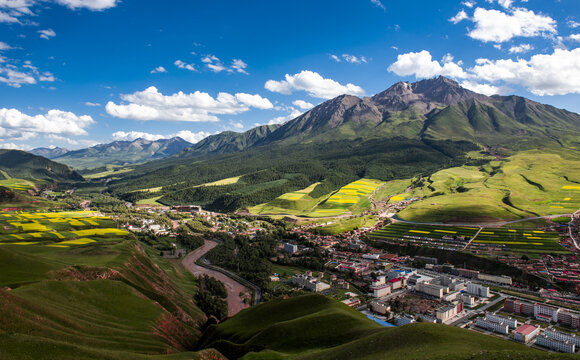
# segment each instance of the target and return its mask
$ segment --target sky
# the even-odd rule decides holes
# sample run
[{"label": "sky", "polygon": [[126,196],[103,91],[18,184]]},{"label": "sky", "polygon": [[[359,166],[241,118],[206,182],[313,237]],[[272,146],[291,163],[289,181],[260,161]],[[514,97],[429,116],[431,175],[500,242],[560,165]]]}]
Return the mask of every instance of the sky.
[{"label": "sky", "polygon": [[516,95],[580,113],[580,5],[578,0],[467,0],[463,1],[401,0],[236,0],[197,1],[193,0],[0,0],[0,148],[32,149],[38,147],[82,148],[116,140],[131,140],[141,137],[151,140],[179,136],[192,143],[225,130],[242,132],[258,125],[283,123],[327,100],[345,93],[362,97],[382,92],[398,81],[412,81],[443,75],[456,80],[464,87],[485,94]]}]

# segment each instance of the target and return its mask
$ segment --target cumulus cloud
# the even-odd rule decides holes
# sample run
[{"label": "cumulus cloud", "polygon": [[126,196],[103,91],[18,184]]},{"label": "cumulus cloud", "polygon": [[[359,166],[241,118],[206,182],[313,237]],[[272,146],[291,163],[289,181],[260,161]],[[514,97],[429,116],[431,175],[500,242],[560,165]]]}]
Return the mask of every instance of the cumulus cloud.
[{"label": "cumulus cloud", "polygon": [[[8,63],[2,63],[6,60],[0,62],[0,83],[4,83],[10,86],[18,88],[24,85],[30,85],[35,84],[39,81],[44,82],[54,82],[55,80],[54,76],[49,72],[42,72],[36,67],[32,65],[29,61],[25,61],[23,65],[19,66]],[[3,60],[1,56],[0,60]]]},{"label": "cumulus cloud", "polygon": [[371,0],[371,3],[380,8],[384,10],[386,10],[386,8],[383,3],[379,0]]},{"label": "cumulus cloud", "polygon": [[292,110],[288,115],[284,116],[277,117],[272,119],[268,122],[268,125],[273,125],[286,123],[286,122],[294,119],[302,115],[302,112],[296,109],[292,108],[291,107]]},{"label": "cumulus cloud", "polygon": [[303,110],[308,110],[314,107],[315,105],[312,104],[303,100],[297,100],[293,102],[293,106],[294,105]]},{"label": "cumulus cloud", "polygon": [[570,41],[571,40],[580,42],[580,34],[573,34],[569,36]]},{"label": "cumulus cloud", "polygon": [[462,20],[469,19],[469,17],[465,11],[463,10],[461,10],[453,17],[448,20],[453,23],[456,24],[462,21]]},{"label": "cumulus cloud", "polygon": [[453,62],[453,58],[448,56],[445,57],[442,64],[436,60],[433,60],[431,55],[428,51],[424,50],[420,52],[412,52],[398,55],[397,61],[389,66],[388,70],[400,76],[408,76],[413,75],[417,78],[428,78],[439,75],[447,76],[455,78],[466,78],[467,75],[462,68],[459,63]]},{"label": "cumulus cloud", "polygon": [[18,150],[22,150],[27,151],[32,149],[32,147],[28,145],[24,144],[6,143],[0,143],[0,149]]},{"label": "cumulus cloud", "polygon": [[115,7],[119,1],[117,0],[55,0],[59,4],[65,6],[73,10],[82,9],[87,9],[93,11],[100,11]]},{"label": "cumulus cloud", "polygon": [[41,38],[48,40],[56,36],[56,34],[54,30],[50,29],[45,29],[47,30],[39,30],[38,33],[39,33]]},{"label": "cumulus cloud", "polygon": [[312,97],[328,99],[344,94],[359,96],[364,95],[364,90],[360,87],[351,83],[343,85],[331,79],[324,78],[319,74],[315,72],[305,70],[294,75],[285,74],[285,80],[280,81],[268,80],[265,84],[265,88],[270,91],[285,94],[290,94],[294,91],[306,91]]},{"label": "cumulus cloud", "polygon": [[519,8],[515,9],[509,13],[497,10],[489,10],[477,7],[471,20],[475,23],[475,28],[468,33],[471,38],[485,42],[505,42],[510,40],[515,37],[534,37],[546,34],[552,35],[557,33],[555,20],[548,16],[537,14],[530,10]]},{"label": "cumulus cloud", "polygon": [[466,1],[462,2],[462,4],[463,5],[469,8],[473,8],[474,5],[475,7],[476,2],[474,1]]},{"label": "cumulus cloud", "polygon": [[167,135],[153,134],[144,132],[134,131],[125,132],[123,131],[119,131],[112,134],[112,139],[119,141],[132,141],[141,138],[150,141],[154,141],[162,139],[168,139],[176,137],[179,137],[191,143],[196,143],[209,136],[213,134],[204,131],[198,132],[192,132],[188,130],[182,130],[172,134]]},{"label": "cumulus cloud", "polygon": [[13,49],[12,48],[12,47],[6,43],[0,41],[0,51],[7,50]]},{"label": "cumulus cloud", "polygon": [[86,128],[95,122],[89,115],[77,116],[75,113],[58,110],[50,110],[45,114],[31,116],[23,113],[18,110],[2,108],[0,111],[0,139],[19,140],[31,139],[40,135],[53,135],[70,136],[87,135]]},{"label": "cumulus cloud", "polygon": [[166,73],[167,71],[163,66],[159,66],[149,72],[152,74],[161,73]]},{"label": "cumulus cloud", "polygon": [[340,56],[332,54],[331,53],[330,58],[337,62],[340,62],[345,61],[349,63],[359,64],[366,63],[367,63],[367,61],[366,57],[362,56],[358,56],[347,54],[343,54],[339,57]]},{"label": "cumulus cloud", "polygon": [[[535,54],[529,60],[523,59],[514,60],[510,59],[501,59],[493,60],[482,58],[476,60],[476,64],[471,68],[463,69],[460,62],[448,62],[442,66],[439,62],[432,60],[431,54],[425,50],[418,53],[411,53],[399,55],[398,60],[389,67],[390,71],[402,76],[408,76],[413,75],[417,78],[430,78],[438,75],[442,75],[464,80],[466,87],[485,93],[505,93],[506,88],[493,85],[499,83],[523,86],[536,95],[562,95],[580,92],[580,48],[572,50],[557,49],[551,54]],[[491,84],[482,84],[482,80]],[[446,70],[446,64],[451,64]]]},{"label": "cumulus cloud", "polygon": [[218,115],[233,115],[242,113],[250,110],[250,108],[267,109],[274,107],[270,101],[257,95],[238,93],[234,95],[222,92],[215,99],[207,93],[198,91],[188,94],[181,92],[171,95],[165,95],[159,92],[157,88],[152,86],[143,91],[130,94],[122,95],[121,99],[129,104],[116,104],[112,102],[107,103],[106,110],[109,115],[120,118],[147,121],[151,120],[162,121],[212,122],[219,121]]},{"label": "cumulus cloud", "polygon": [[248,73],[245,69],[246,69],[248,65],[243,61],[240,59],[235,59],[232,61],[232,65],[231,67],[234,71],[245,74],[249,74]]},{"label": "cumulus cloud", "polygon": [[537,54],[532,56],[530,60],[520,59],[516,61],[509,59],[490,60],[486,59],[477,59],[477,65],[470,70],[476,78],[492,82],[503,81],[507,83],[522,85],[536,95],[562,95],[572,93],[580,93],[580,51],[580,47],[573,50],[557,49],[551,54]]},{"label": "cumulus cloud", "polygon": [[498,0],[498,4],[507,9],[510,8],[513,3],[513,0]]},{"label": "cumulus cloud", "polygon": [[464,80],[460,85],[465,88],[475,92],[489,96],[499,94],[504,94],[510,91],[509,89],[496,86],[488,84],[484,84],[478,83],[474,81]]},{"label": "cumulus cloud", "polygon": [[[184,62],[181,60],[176,60],[174,63],[174,65],[178,67],[179,69],[183,69],[191,71],[196,71],[195,65],[193,64],[188,64]],[[157,69],[159,69],[158,67]]]},{"label": "cumulus cloud", "polygon": [[567,22],[567,24],[569,27],[574,29],[580,27],[580,22],[576,21],[572,19],[569,19]]},{"label": "cumulus cloud", "polygon": [[517,46],[512,46],[509,50],[508,49],[509,53],[514,53],[516,54],[529,52],[535,48],[532,45],[528,44],[522,44]]}]

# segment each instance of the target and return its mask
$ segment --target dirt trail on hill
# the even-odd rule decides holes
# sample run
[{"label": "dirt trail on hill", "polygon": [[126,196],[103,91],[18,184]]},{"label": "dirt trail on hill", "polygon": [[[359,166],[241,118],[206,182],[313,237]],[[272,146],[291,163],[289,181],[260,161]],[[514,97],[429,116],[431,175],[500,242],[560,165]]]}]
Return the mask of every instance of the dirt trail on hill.
[{"label": "dirt trail on hill", "polygon": [[217,271],[208,269],[198,265],[195,262],[209,251],[218,245],[217,242],[206,240],[203,246],[190,253],[183,259],[182,263],[187,269],[197,277],[204,275],[204,274],[214,278],[224,283],[228,293],[227,301],[228,305],[228,316],[232,316],[236,314],[240,311],[250,306],[244,303],[238,294],[241,292],[249,293],[250,291],[243,285],[222,273]]}]

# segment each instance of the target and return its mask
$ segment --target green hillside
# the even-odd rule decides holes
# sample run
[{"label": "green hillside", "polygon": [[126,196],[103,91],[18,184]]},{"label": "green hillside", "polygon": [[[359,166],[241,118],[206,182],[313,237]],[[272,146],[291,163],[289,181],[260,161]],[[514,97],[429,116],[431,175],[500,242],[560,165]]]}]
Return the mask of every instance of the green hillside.
[{"label": "green hillside", "polygon": [[512,342],[445,325],[425,324],[417,324],[394,328],[383,328],[357,311],[338,302],[319,295],[308,295],[284,300],[275,300],[244,311],[228,321],[209,329],[204,336],[201,343],[202,347],[214,347],[231,359],[241,358],[246,359],[337,359],[341,358],[356,359],[533,359],[562,358]]},{"label": "green hillside", "polygon": [[[80,212],[67,213],[21,213],[3,214],[0,238],[0,345],[0,358],[5,359],[103,359],[152,358],[156,355],[174,354],[193,350],[201,334],[200,330],[207,317],[193,304],[193,296],[197,290],[197,281],[190,273],[156,257],[147,248],[131,239],[129,233],[110,227],[112,221]],[[200,358],[198,353],[167,358]]]},{"label": "green hillside", "polygon": [[4,180],[19,179],[35,181],[78,181],[82,180],[82,176],[72,170],[68,166],[47,159],[43,157],[34,155],[23,151],[15,150],[0,150],[0,180]]}]

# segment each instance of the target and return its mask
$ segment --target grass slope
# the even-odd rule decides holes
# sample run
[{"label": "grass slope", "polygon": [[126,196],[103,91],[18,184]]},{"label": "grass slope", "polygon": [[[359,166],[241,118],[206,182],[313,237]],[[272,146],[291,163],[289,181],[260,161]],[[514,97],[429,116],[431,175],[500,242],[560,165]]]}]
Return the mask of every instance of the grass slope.
[{"label": "grass slope", "polygon": [[[417,324],[395,328],[383,328],[360,313],[338,302],[319,295],[307,295],[289,299],[272,301],[243,311],[233,318],[208,330],[201,342],[202,346],[215,347],[231,359],[241,358],[246,359],[413,359],[539,359],[552,358],[548,353],[528,348],[523,345],[449,326],[430,324]],[[557,355],[554,358],[564,358]]]}]

